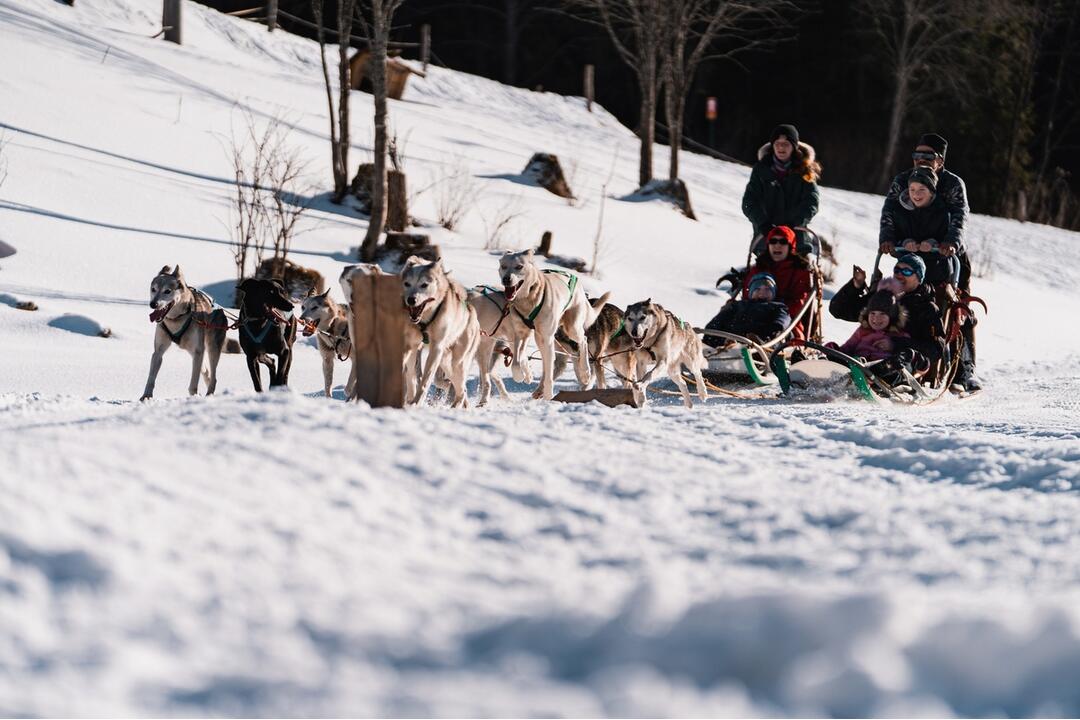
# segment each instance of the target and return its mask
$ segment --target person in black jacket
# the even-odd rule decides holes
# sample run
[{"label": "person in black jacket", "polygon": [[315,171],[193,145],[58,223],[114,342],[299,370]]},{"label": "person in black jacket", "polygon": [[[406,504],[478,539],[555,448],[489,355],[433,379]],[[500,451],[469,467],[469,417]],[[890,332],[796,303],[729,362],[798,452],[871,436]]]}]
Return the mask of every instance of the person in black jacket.
[{"label": "person in black jacket", "polygon": [[[893,273],[894,279],[900,283],[901,294],[898,301],[908,313],[906,330],[911,337],[898,344],[898,349],[905,346],[916,351],[929,360],[936,360],[942,356],[944,331],[940,310],[936,304],[932,288],[925,283],[926,265],[918,255],[907,253],[898,258]],[[857,323],[872,294],[872,289],[866,285],[865,273],[858,273],[839,290],[830,302],[829,311],[835,318]]]},{"label": "person in black jacket", "polygon": [[[938,178],[936,194],[949,210],[949,227],[945,241],[939,248],[945,257],[957,256],[959,263],[957,286],[962,294],[970,294],[971,263],[964,246],[964,233],[967,217],[970,211],[966,194],[966,186],[962,178],[946,169],[945,162],[948,143],[943,136],[933,133],[926,133],[920,137],[912,154],[913,168],[899,173],[893,180],[886,196],[881,215],[882,233],[895,216],[892,211],[900,202],[900,196],[907,187],[910,175],[918,166],[933,169]],[[973,322],[966,322],[961,329],[965,340],[963,353],[954,383],[958,388],[973,392],[982,388],[975,371],[975,335]],[[880,247],[883,253],[890,253],[894,248],[883,242]]]},{"label": "person in black jacket", "polygon": [[758,161],[753,167],[742,201],[742,211],[753,226],[755,237],[764,236],[773,226],[806,227],[816,214],[819,206],[818,181],[822,167],[816,160],[813,147],[799,140],[798,130],[793,125],[783,124],[774,129],[768,142],[758,150]]},{"label": "person in black jacket", "polygon": [[950,283],[956,287],[958,280],[960,267],[954,254],[947,254],[942,248],[946,246],[950,225],[950,214],[947,207],[937,194],[938,178],[932,169],[917,166],[909,175],[908,186],[900,195],[899,202],[894,204],[886,211],[890,216],[890,222],[881,225],[879,240],[881,247],[893,247],[917,254],[927,266],[926,282],[931,284]]},{"label": "person in black jacket", "polygon": [[[791,322],[785,303],[776,300],[776,279],[768,273],[758,273],[751,280],[747,299],[736,301],[731,299],[714,318],[707,323],[706,329],[723,331],[762,341],[767,341],[783,331]],[[727,339],[706,334],[702,337],[704,343],[713,347],[721,347],[729,343]]]}]

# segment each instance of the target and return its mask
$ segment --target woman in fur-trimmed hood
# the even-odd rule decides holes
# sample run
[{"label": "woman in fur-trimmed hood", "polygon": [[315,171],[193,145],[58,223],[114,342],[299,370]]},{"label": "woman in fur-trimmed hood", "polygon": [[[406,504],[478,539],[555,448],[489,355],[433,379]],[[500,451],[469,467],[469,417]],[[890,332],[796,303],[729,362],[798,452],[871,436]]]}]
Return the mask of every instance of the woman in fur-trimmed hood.
[{"label": "woman in fur-trimmed hood", "polygon": [[817,185],[821,172],[813,147],[799,139],[798,131],[793,125],[786,124],[775,127],[769,141],[758,150],[758,161],[754,166],[742,200],[742,211],[753,225],[755,236],[764,235],[774,226],[806,227],[816,214],[819,206],[819,195]]}]

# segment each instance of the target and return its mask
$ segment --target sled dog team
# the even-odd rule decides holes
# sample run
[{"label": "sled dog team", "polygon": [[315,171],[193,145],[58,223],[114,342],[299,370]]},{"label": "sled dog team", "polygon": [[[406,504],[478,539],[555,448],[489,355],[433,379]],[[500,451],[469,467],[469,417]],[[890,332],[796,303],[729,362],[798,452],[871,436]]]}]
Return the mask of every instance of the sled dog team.
[{"label": "sled dog team", "polygon": [[[682,368],[693,374],[700,400],[706,400],[703,345],[692,327],[650,299],[629,305],[624,312],[608,302],[609,292],[591,300],[570,272],[538,269],[531,250],[503,254],[498,268],[502,289],[480,285],[468,291],[451,277],[441,260],[429,263],[412,256],[401,270],[403,312],[407,313],[403,370],[407,403],[421,403],[433,384],[449,387],[452,407],[467,407],[466,382],[474,363],[479,371],[479,405],[488,401],[493,383],[500,393],[507,395],[502,379],[494,371],[498,360],[506,358],[517,381],[532,382],[526,347],[531,337],[540,353],[543,368],[534,397],[551,400],[555,381],[571,357],[579,387],[604,386],[604,368],[611,368],[624,385],[646,387],[664,375],[676,383],[688,408],[692,404]],[[305,336],[317,335],[326,395],[331,395],[335,360],[348,360],[352,347],[349,328],[350,308],[331,299],[329,290],[302,299],[299,317],[287,315],[294,305],[278,280],[246,279],[237,286],[238,317],[235,322],[255,390],[262,391],[261,365],[268,367],[271,387],[287,384],[298,326],[303,325]],[[212,299],[186,283],[180,267],[164,266],[151,283],[150,320],[157,325],[150,371],[142,399],[151,398],[164,352],[175,343],[193,357],[189,394],[196,395],[205,357],[207,395],[215,390],[217,366],[229,326],[224,310],[213,307]],[[366,271],[362,266],[351,266],[342,275],[342,288],[351,288],[351,273]],[[350,372],[345,394],[351,397],[357,377]]]}]

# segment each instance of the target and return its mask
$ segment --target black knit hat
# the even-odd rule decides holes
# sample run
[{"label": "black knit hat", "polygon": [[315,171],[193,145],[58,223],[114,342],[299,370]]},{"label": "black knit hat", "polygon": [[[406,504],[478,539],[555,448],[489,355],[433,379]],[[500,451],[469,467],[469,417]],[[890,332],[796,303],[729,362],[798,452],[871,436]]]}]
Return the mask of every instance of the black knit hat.
[{"label": "black knit hat", "polygon": [[892,324],[896,323],[900,314],[900,306],[896,298],[890,290],[881,290],[874,293],[869,300],[867,306],[867,313],[877,311],[886,313],[889,317]]},{"label": "black knit hat", "polygon": [[784,136],[790,141],[793,146],[797,147],[799,142],[799,134],[797,128],[791,124],[782,124],[774,128],[770,136],[770,143],[775,142],[779,137]]},{"label": "black knit hat", "polygon": [[944,160],[946,153],[948,144],[946,138],[934,133],[928,133],[922,135],[919,139],[917,146],[922,145],[929,146]]},{"label": "black knit hat", "polygon": [[908,177],[908,182],[917,182],[925,186],[935,193],[938,181],[937,176],[931,168],[920,166],[913,168]]}]

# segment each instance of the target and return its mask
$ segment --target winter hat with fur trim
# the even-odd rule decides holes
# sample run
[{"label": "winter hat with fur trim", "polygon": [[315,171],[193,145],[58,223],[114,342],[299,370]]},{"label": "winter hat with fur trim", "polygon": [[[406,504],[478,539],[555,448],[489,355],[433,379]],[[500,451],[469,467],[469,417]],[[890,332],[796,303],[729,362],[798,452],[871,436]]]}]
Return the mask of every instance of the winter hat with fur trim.
[{"label": "winter hat with fur trim", "polygon": [[876,287],[877,291],[887,290],[897,297],[903,293],[903,287],[895,278],[891,276],[881,278]]}]

